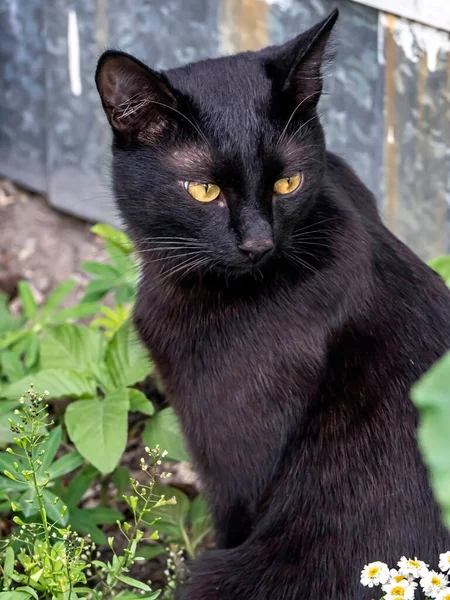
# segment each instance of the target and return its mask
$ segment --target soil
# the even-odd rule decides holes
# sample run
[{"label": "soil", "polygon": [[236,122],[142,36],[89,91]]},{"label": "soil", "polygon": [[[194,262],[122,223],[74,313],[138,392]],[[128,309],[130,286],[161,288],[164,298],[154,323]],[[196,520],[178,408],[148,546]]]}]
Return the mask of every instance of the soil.
[{"label": "soil", "polygon": [[73,278],[78,282],[70,301],[80,298],[88,281],[87,275],[80,270],[81,262],[87,260],[106,260],[106,255],[102,241],[90,231],[90,225],[78,219],[61,213],[49,206],[45,197],[25,190],[5,179],[0,179],[0,293],[5,293],[14,298],[18,281],[24,278],[31,286],[38,302],[42,301],[56,285],[68,278]]}]

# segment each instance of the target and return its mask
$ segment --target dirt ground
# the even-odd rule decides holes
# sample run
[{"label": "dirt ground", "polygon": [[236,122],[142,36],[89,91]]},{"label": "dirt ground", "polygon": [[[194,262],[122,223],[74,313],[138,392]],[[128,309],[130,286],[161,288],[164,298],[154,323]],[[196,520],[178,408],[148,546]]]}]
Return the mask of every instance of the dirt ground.
[{"label": "dirt ground", "polygon": [[87,260],[105,260],[106,256],[102,241],[90,232],[91,225],[78,219],[61,213],[50,207],[44,197],[20,188],[8,180],[0,178],[0,292],[7,293],[11,298],[15,296],[17,282],[21,279],[27,280],[34,290],[37,299],[40,303],[58,283],[70,277],[74,278],[78,283],[74,293],[75,298],[80,297],[89,277],[79,269],[81,262]]}]

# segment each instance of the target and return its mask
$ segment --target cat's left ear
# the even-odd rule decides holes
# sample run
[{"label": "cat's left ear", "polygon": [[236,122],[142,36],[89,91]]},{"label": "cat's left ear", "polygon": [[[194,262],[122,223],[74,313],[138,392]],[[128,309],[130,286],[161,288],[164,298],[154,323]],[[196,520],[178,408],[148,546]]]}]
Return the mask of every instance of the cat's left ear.
[{"label": "cat's left ear", "polygon": [[177,101],[164,76],[154,71],[135,58],[123,52],[115,51],[107,51],[101,57],[98,63],[95,80],[105,113],[114,131],[125,138],[136,139],[143,141],[153,141],[173,123],[173,114]]},{"label": "cat's left ear", "polygon": [[331,33],[340,13],[336,8],[328,17],[297,37],[278,48],[274,63],[276,70],[281,76],[280,86],[283,93],[294,93],[296,105],[302,102],[305,108],[315,106],[319,100],[323,84],[323,66],[325,62]]}]

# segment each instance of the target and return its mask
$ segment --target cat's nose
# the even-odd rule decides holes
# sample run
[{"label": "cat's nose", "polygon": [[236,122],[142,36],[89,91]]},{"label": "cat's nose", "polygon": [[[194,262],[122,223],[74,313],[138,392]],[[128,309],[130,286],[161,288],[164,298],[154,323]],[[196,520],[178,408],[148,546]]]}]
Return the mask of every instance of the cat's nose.
[{"label": "cat's nose", "polygon": [[244,252],[253,263],[257,263],[268,253],[274,248],[274,242],[269,238],[265,239],[254,239],[246,240],[245,242],[238,246],[240,250]]}]

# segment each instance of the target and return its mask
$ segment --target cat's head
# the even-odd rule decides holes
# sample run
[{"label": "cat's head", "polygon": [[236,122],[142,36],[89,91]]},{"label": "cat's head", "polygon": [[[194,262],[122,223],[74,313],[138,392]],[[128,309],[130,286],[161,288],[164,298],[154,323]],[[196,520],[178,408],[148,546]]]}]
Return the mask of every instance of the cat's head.
[{"label": "cat's head", "polygon": [[325,143],[316,108],[322,89],[322,67],[330,34],[339,13],[335,10],[328,18],[284,45],[196,63],[159,74],[125,53],[108,50],[100,59],[95,77],[104,109],[114,133],[113,152],[113,183],[120,210],[145,259],[159,263],[163,272],[181,274],[199,269],[225,270],[230,273],[249,273],[283,257],[290,245],[293,234],[303,223],[320,190],[324,173]]}]

